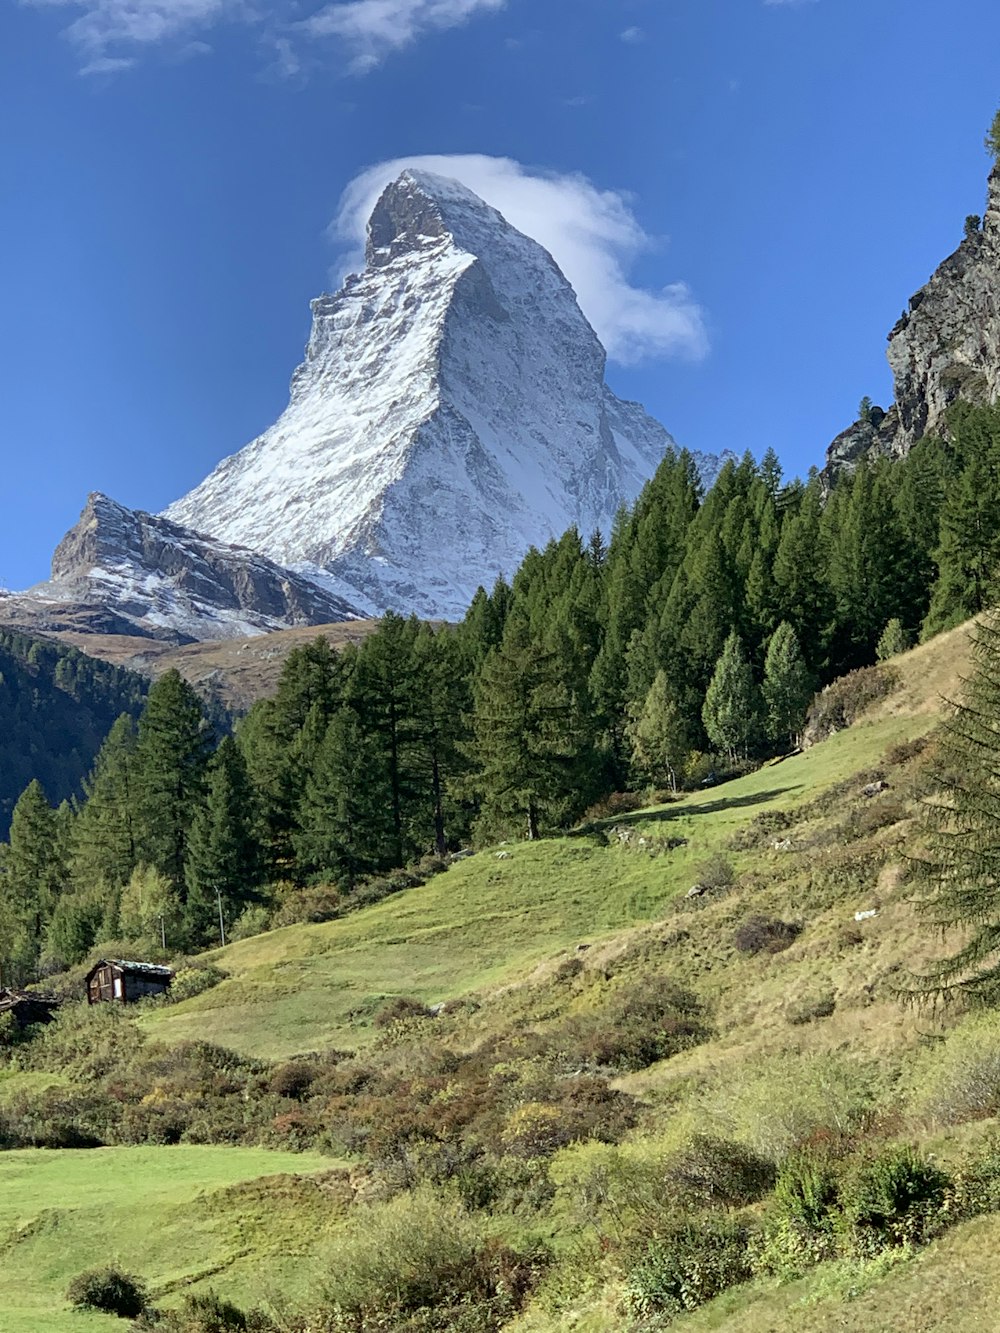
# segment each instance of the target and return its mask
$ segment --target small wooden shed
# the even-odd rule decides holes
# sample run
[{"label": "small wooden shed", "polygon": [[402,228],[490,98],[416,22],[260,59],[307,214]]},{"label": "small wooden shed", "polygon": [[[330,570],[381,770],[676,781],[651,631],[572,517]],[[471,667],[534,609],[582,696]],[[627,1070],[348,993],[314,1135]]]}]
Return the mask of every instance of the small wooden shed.
[{"label": "small wooden shed", "polygon": [[149,996],[161,995],[168,990],[174,975],[170,968],[160,965],[135,961],[110,959],[98,961],[86,975],[87,996],[89,1004],[104,1002],[130,1003]]},{"label": "small wooden shed", "polygon": [[59,1007],[60,1001],[48,996],[7,988],[0,988],[0,1015],[11,1014],[18,1027],[22,1028],[35,1024],[43,1024],[52,1021],[55,1010]]}]

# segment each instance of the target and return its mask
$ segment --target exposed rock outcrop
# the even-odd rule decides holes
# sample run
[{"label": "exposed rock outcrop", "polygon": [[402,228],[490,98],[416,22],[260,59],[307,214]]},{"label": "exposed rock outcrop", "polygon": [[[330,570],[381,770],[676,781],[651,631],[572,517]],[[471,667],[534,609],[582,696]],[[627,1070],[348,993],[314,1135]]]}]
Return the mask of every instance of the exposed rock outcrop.
[{"label": "exposed rock outcrop", "polygon": [[889,334],[888,359],[895,378],[895,402],[877,423],[859,421],[839,436],[828,449],[826,474],[831,479],[853,467],[862,455],[901,457],[924,435],[945,434],[948,409],[959,399],[975,404],[994,403],[1000,395],[1000,165],[989,177],[987,205],[980,229],[970,228],[958,249],[940,265],[927,284],[912,296],[906,311]]},{"label": "exposed rock outcrop", "polygon": [[17,624],[45,631],[88,630],[98,633],[135,635],[180,643],[242,636],[300,625],[323,624],[355,618],[355,608],[313,582],[250,551],[222,543],[155,516],[125,508],[97,492],[91,495],[77,525],[67,534],[54,553],[51,579],[21,594],[0,598],[0,623]]}]

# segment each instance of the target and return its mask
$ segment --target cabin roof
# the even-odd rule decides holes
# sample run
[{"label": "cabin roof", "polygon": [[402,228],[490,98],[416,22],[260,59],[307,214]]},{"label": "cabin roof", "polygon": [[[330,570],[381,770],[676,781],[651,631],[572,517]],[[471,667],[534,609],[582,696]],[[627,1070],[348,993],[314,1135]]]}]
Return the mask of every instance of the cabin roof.
[{"label": "cabin roof", "polygon": [[5,1012],[23,1003],[32,1004],[44,1007],[58,1007],[61,1002],[55,997],[8,988],[0,988],[0,1012]]},{"label": "cabin roof", "polygon": [[172,969],[166,966],[139,961],[116,959],[101,959],[96,962],[87,974],[86,981],[90,979],[99,969],[105,966],[111,966],[119,969],[124,972],[153,979],[170,980],[174,975]]}]

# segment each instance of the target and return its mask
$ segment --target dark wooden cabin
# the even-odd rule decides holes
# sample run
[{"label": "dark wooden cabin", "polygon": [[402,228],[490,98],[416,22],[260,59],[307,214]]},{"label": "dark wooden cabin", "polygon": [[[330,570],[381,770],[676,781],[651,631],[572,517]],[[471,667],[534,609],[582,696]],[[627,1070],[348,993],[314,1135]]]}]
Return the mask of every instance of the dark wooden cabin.
[{"label": "dark wooden cabin", "polygon": [[51,1021],[60,1002],[54,998],[3,987],[0,991],[0,1015],[11,1014],[18,1027],[22,1028],[35,1024],[43,1024]]},{"label": "dark wooden cabin", "polygon": [[174,973],[167,967],[150,963],[112,959],[98,961],[86,976],[88,1004],[103,1002],[130,1003],[147,997],[163,994],[168,990]]}]

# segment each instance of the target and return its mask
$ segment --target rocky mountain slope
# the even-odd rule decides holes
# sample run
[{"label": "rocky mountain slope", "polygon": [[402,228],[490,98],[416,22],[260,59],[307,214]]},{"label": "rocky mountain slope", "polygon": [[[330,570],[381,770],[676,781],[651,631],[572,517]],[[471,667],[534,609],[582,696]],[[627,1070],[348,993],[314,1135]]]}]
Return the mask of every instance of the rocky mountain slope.
[{"label": "rocky mountain slope", "polygon": [[67,534],[54,553],[51,579],[21,594],[0,596],[0,624],[17,625],[48,633],[82,631],[100,634],[133,635],[176,642],[225,639],[299,625],[312,625],[354,618],[356,610],[341,598],[257,554],[190,532],[164,519],[128,509],[99,494],[91,494],[77,525]]},{"label": "rocky mountain slope", "polygon": [[[673,441],[637,404],[617,400],[604,381],[605,352],[550,254],[462,185],[427,173],[407,171],[384,192],[370,220],[365,272],[348,278],[339,293],[313,301],[313,326],[305,361],[293,375],[290,405],[275,425],[164,512],[168,519],[298,568],[370,613],[386,609],[447,618],[462,615],[477,586],[513,572],[525,551],[576,524],[583,533],[609,532],[617,508],[635,497]],[[703,471],[713,476],[717,460],[702,459]]]},{"label": "rocky mountain slope", "polygon": [[923,435],[943,433],[948,409],[959,398],[975,404],[993,403],[1000,394],[1000,169],[998,165],[990,175],[986,210],[980,228],[970,226],[959,248],[941,264],[926,285],[910,298],[908,309],[890,332],[887,355],[895,379],[895,401],[886,414],[877,410],[871,420],[856,422],[832,442],[827,455],[827,473],[831,478],[866,454],[901,458]]}]

